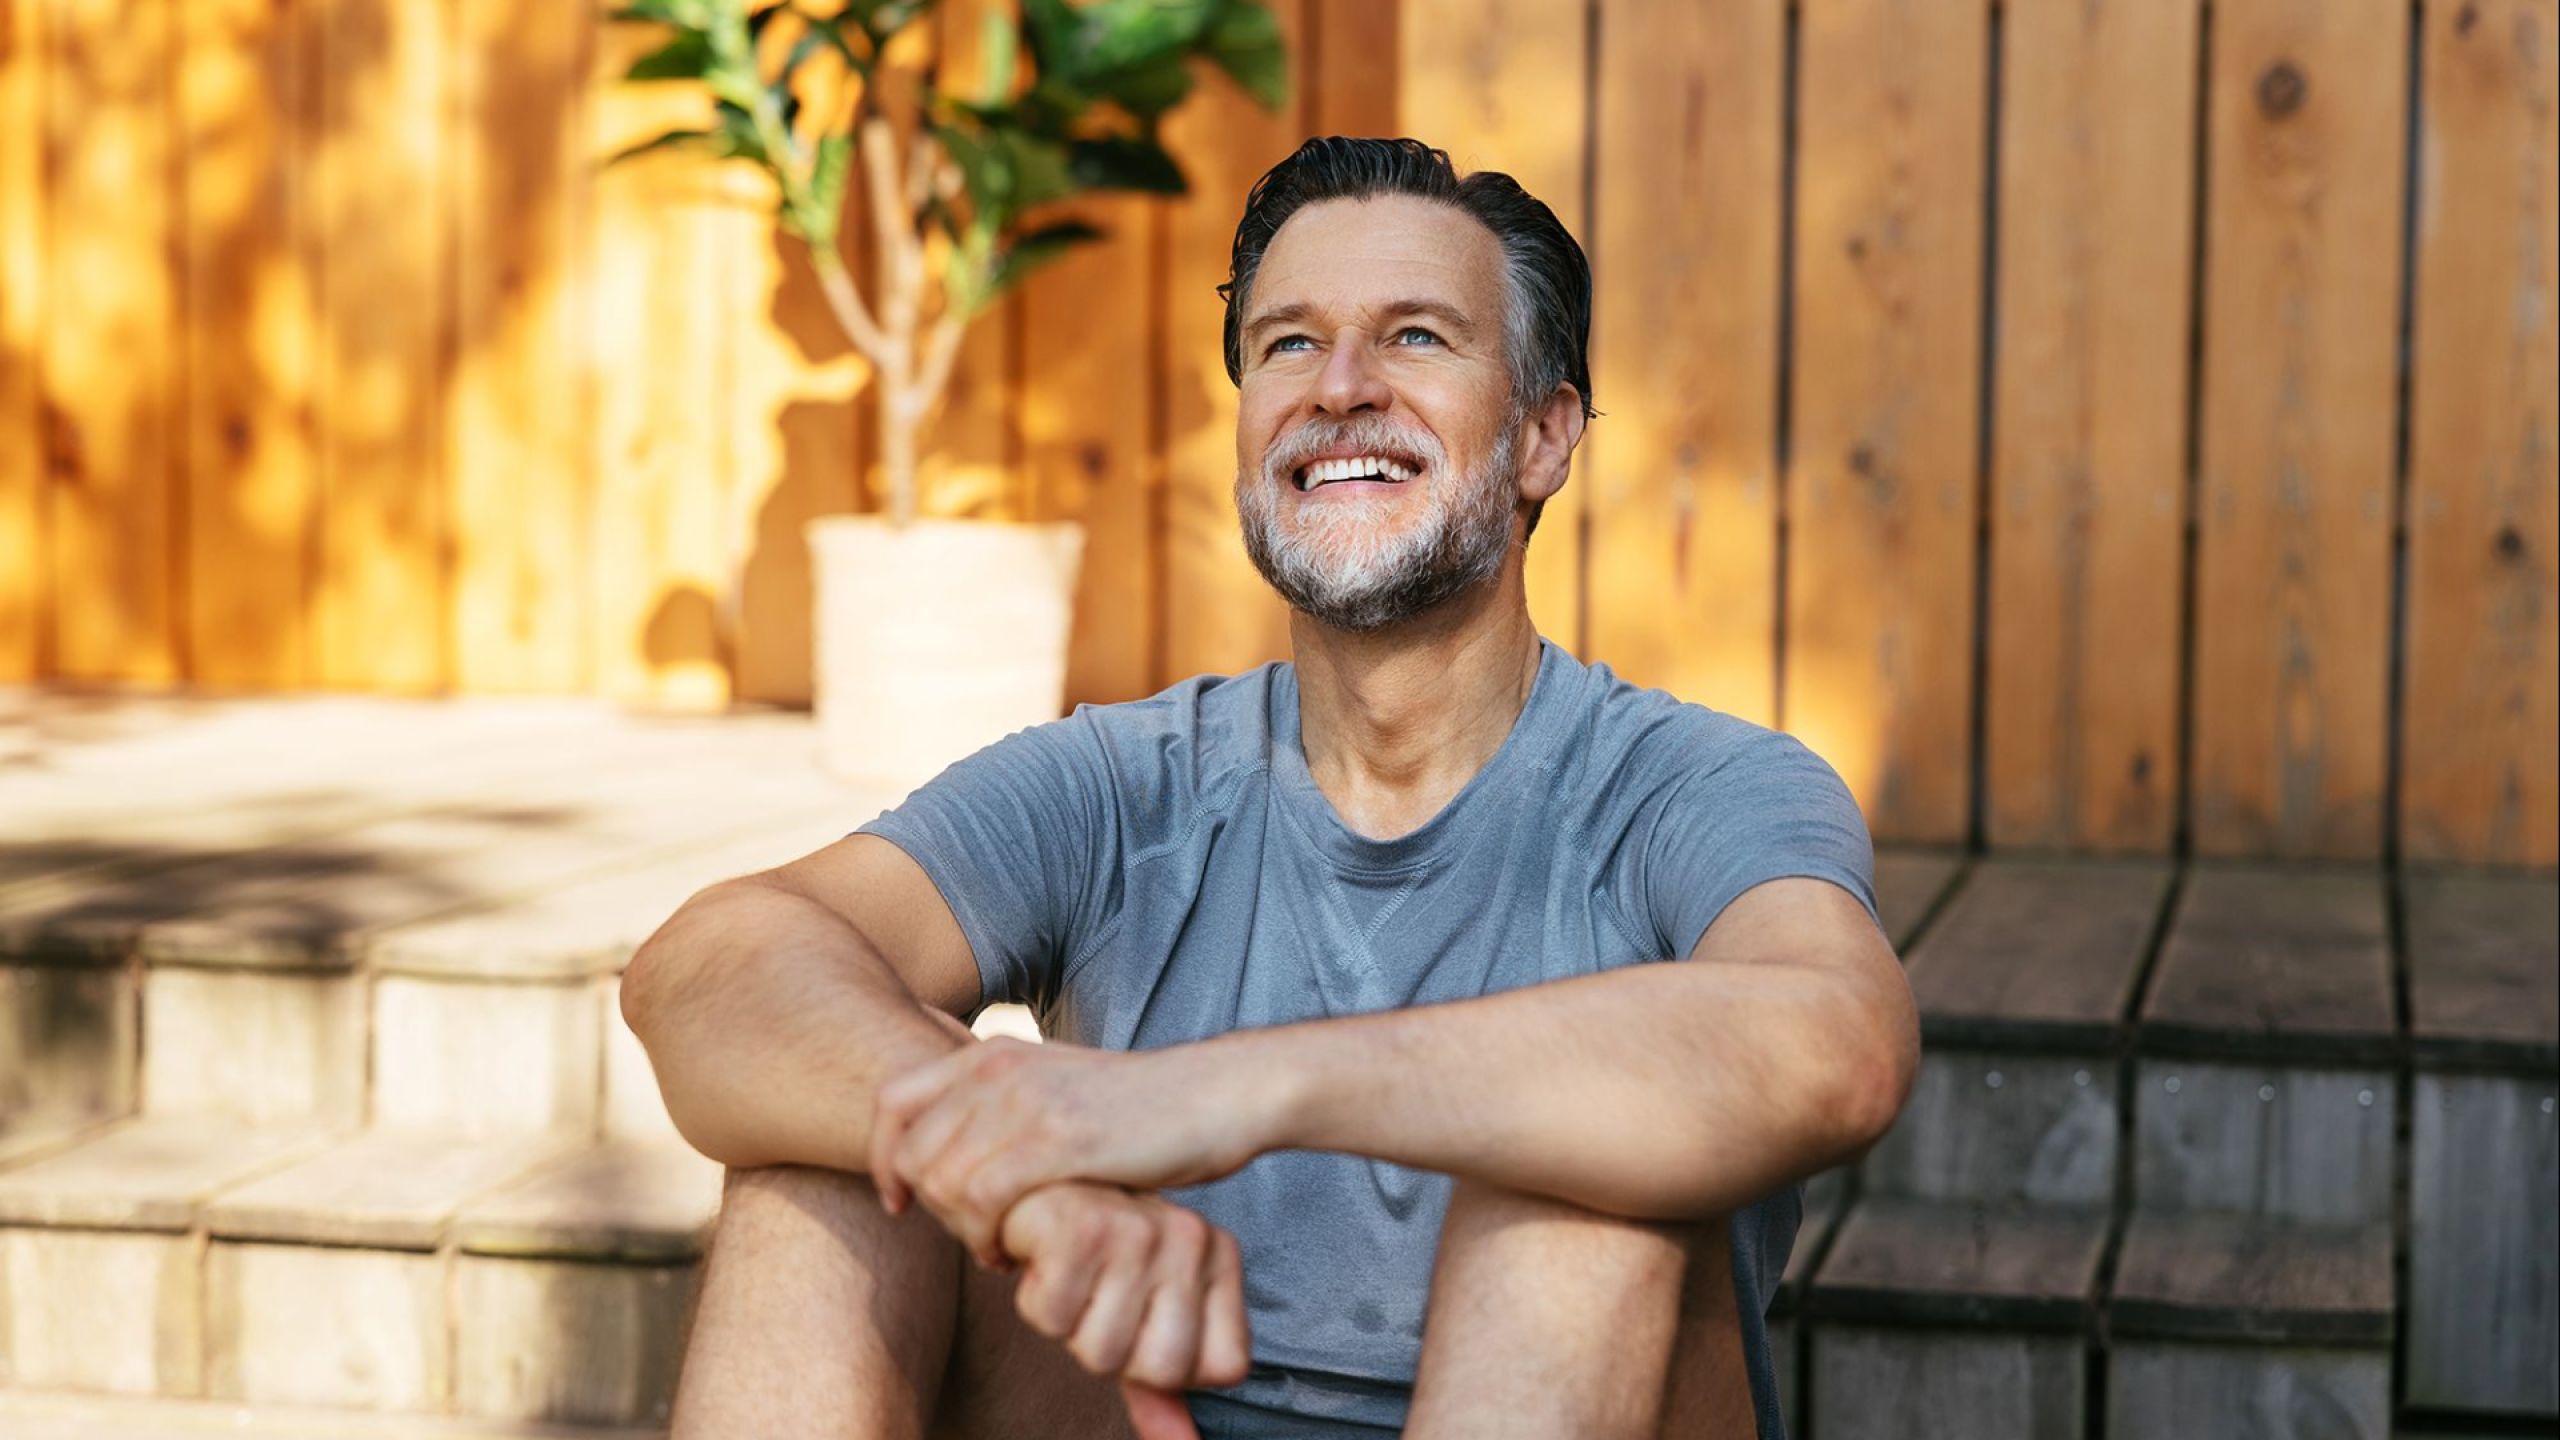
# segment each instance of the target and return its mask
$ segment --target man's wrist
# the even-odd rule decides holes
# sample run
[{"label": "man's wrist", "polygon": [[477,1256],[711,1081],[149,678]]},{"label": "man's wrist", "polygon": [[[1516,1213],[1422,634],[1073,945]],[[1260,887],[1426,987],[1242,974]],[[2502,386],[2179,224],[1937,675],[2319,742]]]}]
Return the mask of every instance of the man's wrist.
[{"label": "man's wrist", "polygon": [[1248,1141],[1255,1155],[1283,1149],[1307,1148],[1322,1085],[1321,1068],[1304,1026],[1285,1026],[1229,1032],[1198,1045],[1209,1070],[1220,1110]]}]

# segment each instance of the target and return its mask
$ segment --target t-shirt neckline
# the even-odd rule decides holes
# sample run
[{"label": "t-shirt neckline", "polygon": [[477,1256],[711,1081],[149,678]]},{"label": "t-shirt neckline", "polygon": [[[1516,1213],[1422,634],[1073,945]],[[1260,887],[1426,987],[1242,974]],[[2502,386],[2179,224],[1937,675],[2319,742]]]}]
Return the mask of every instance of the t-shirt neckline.
[{"label": "t-shirt neckline", "polygon": [[1433,860],[1473,833],[1464,822],[1468,813],[1485,807],[1481,796],[1507,789],[1513,776],[1543,764],[1549,742],[1550,714],[1559,703],[1571,657],[1542,634],[1540,659],[1529,694],[1500,747],[1438,812],[1415,830],[1383,841],[1360,834],[1345,823],[1314,779],[1303,748],[1297,677],[1294,662],[1277,665],[1271,703],[1275,789],[1299,822],[1297,827],[1331,863],[1346,869],[1375,872],[1409,869]]}]

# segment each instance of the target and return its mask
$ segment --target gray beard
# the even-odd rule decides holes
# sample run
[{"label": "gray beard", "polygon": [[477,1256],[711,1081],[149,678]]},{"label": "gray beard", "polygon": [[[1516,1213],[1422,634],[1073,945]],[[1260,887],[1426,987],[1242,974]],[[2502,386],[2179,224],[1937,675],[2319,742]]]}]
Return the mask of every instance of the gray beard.
[{"label": "gray beard", "polygon": [[[1292,483],[1286,476],[1266,476],[1258,483],[1240,470],[1235,491],[1245,547],[1260,574],[1295,609],[1332,628],[1359,633],[1374,632],[1419,616],[1497,575],[1511,547],[1517,467],[1512,427],[1504,426],[1495,448],[1448,490],[1431,496],[1432,515],[1396,539],[1379,544],[1366,526],[1370,504],[1331,503],[1291,534],[1280,534],[1280,486]],[[1439,484],[1443,470],[1434,465],[1429,483]],[[1409,497],[1397,496],[1385,503],[1409,503]]]}]

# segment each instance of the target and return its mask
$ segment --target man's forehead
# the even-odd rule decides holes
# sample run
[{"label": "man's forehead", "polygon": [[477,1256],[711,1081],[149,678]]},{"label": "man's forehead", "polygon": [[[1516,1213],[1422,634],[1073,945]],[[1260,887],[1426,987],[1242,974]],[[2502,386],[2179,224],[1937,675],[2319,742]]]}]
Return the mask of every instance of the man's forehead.
[{"label": "man's forehead", "polygon": [[1255,274],[1251,320],[1278,308],[1359,309],[1402,300],[1432,300],[1472,315],[1485,315],[1498,300],[1501,258],[1499,242],[1480,222],[1455,206],[1411,196],[1390,195],[1361,200],[1328,200],[1307,205],[1293,214],[1273,237]]}]

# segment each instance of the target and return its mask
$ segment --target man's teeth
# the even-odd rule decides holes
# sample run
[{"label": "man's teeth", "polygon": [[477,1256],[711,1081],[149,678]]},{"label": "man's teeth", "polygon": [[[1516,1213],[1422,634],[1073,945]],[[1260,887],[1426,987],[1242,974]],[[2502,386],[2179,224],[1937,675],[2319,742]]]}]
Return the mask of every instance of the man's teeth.
[{"label": "man's teeth", "polygon": [[1383,479],[1398,483],[1411,479],[1418,471],[1413,467],[1380,457],[1354,457],[1314,462],[1302,472],[1298,484],[1302,492],[1332,481],[1359,479]]}]

